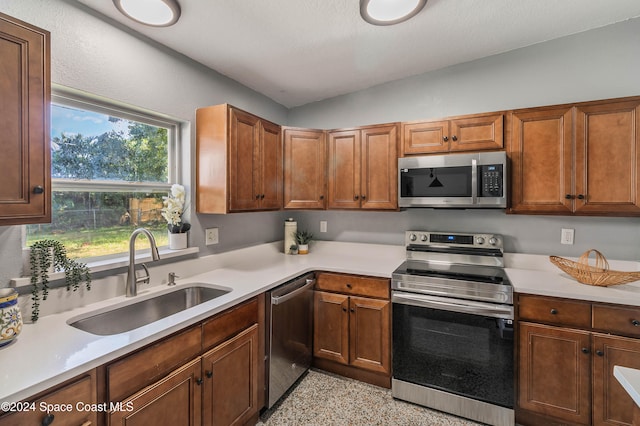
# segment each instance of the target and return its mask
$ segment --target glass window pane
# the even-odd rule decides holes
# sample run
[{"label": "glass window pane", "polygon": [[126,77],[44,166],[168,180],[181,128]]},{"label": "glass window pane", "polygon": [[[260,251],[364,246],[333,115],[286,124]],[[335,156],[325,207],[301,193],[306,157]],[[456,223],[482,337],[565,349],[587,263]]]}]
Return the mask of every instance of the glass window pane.
[{"label": "glass window pane", "polygon": [[169,182],[168,151],[168,129],[100,113],[57,104],[51,106],[51,133],[52,178],[125,181],[134,182]]},{"label": "glass window pane", "polygon": [[[162,198],[166,193],[151,194],[137,193],[107,192],[65,192],[53,191],[52,224],[31,225],[27,226],[27,246],[40,239],[56,239],[64,244],[70,258],[86,258],[128,252],[129,235],[138,227],[144,227],[150,230],[154,236],[158,246],[168,245],[167,224],[161,215]],[[143,238],[138,238],[139,249],[149,249],[149,243]]]}]

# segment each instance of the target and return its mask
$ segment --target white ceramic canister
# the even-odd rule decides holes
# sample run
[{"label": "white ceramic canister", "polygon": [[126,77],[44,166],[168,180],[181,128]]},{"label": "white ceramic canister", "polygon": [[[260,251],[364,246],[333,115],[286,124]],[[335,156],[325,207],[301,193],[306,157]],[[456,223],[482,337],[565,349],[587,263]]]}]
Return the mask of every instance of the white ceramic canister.
[{"label": "white ceramic canister", "polygon": [[18,305],[18,294],[16,290],[12,288],[2,288],[0,291],[0,348],[9,344],[19,335],[22,328],[23,323],[19,306]]},{"label": "white ceramic canister", "polygon": [[284,224],[284,254],[292,254],[290,249],[292,245],[296,246],[295,238],[295,234],[297,231],[297,222],[292,218],[288,218]]}]

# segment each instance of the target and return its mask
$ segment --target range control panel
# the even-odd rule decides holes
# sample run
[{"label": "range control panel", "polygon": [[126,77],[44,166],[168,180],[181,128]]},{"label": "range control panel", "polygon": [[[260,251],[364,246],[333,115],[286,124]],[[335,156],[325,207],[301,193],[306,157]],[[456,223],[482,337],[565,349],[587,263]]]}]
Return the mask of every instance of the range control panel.
[{"label": "range control panel", "polygon": [[503,240],[501,235],[480,233],[478,234],[472,234],[445,232],[415,231],[407,231],[405,235],[405,242],[407,246],[411,245],[434,246],[462,247],[477,248],[488,248],[503,249]]}]

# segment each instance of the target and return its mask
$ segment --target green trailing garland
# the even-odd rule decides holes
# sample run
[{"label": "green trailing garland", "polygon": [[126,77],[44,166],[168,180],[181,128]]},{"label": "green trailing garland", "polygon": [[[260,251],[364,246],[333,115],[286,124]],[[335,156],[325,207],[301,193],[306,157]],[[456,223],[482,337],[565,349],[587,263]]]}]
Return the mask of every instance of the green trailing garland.
[{"label": "green trailing garland", "polygon": [[[47,299],[49,290],[49,270],[53,265],[54,271],[64,271],[67,291],[71,290],[75,291],[79,288],[81,283],[85,282],[87,291],[91,289],[91,277],[89,269],[87,265],[67,257],[66,249],[60,241],[46,239],[33,243],[30,247],[30,260],[31,276],[30,280],[32,287],[32,311],[31,318],[34,323],[39,319],[39,310],[40,302]],[[42,298],[40,298],[40,292],[42,292]]]}]

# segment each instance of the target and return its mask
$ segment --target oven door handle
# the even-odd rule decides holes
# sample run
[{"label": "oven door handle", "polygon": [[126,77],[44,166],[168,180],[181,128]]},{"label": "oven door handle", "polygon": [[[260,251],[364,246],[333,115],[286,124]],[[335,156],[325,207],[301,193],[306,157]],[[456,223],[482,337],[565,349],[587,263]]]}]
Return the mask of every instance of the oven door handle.
[{"label": "oven door handle", "polygon": [[426,296],[427,295],[411,294],[396,292],[392,292],[392,302],[402,304],[450,311],[478,315],[507,319],[514,319],[513,306],[468,301],[464,301],[456,299]]}]

